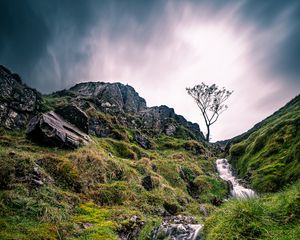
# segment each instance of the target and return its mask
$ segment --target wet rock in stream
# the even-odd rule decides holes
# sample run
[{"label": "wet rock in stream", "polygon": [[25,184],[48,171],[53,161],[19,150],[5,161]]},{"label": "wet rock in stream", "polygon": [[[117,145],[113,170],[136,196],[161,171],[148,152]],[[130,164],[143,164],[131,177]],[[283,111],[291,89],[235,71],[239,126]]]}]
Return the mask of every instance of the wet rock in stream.
[{"label": "wet rock in stream", "polygon": [[189,216],[177,215],[178,216],[174,216],[166,217],[160,226],[153,231],[151,237],[152,240],[160,239],[181,240],[199,240],[200,238],[199,234],[203,226],[202,224],[197,223],[195,219],[193,217]]}]

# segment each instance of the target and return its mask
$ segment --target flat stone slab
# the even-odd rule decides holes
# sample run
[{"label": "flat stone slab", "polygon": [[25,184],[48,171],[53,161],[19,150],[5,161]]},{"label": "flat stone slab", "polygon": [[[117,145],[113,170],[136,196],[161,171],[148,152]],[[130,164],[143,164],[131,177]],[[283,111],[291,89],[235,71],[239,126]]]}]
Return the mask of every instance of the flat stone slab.
[{"label": "flat stone slab", "polygon": [[67,122],[61,117],[57,114],[52,111],[34,117],[30,121],[26,132],[27,138],[35,142],[48,146],[54,146],[64,148],[77,148],[90,142],[90,137],[76,127]]}]

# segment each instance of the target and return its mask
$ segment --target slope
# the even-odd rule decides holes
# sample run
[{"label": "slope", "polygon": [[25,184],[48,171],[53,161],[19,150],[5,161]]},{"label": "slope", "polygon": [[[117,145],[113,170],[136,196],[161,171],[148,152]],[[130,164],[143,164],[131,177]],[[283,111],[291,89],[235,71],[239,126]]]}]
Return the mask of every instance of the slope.
[{"label": "slope", "polygon": [[[120,84],[98,83],[82,83],[69,90],[65,90],[46,96],[42,96],[34,90],[27,87],[8,70],[1,67],[0,82],[5,87],[9,80],[15,87],[9,88],[11,92],[9,97],[5,88],[0,89],[1,120],[0,139],[0,239],[149,239],[152,229],[159,224],[165,216],[178,214],[191,215],[199,220],[204,216],[199,207],[201,203],[208,213],[227,195],[227,185],[216,175],[214,163],[215,159],[213,150],[206,142],[202,141],[202,134],[198,126],[187,121],[166,106],[147,108],[145,101],[131,87]],[[91,139],[90,143],[77,148],[63,147],[62,141],[47,145],[47,141],[31,141],[24,128],[32,116],[40,116],[49,111],[55,111],[71,124],[75,125],[88,133]],[[42,124],[40,126],[47,137],[56,131]],[[22,97],[27,88],[27,98],[39,101],[19,102]],[[75,114],[78,118],[69,118]]]},{"label": "slope", "polygon": [[238,175],[250,182],[251,186],[259,192],[272,192],[277,191],[284,186],[297,180],[300,176],[300,96],[297,96],[285,106],[276,112],[271,116],[256,126],[241,137],[233,139],[233,143],[230,148],[230,158],[232,163],[237,171]]}]

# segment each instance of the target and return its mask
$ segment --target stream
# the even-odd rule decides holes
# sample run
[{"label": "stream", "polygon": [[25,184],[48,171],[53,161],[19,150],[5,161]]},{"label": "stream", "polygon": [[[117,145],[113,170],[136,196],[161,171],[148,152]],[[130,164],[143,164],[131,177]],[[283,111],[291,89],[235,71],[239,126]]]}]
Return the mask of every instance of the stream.
[{"label": "stream", "polygon": [[231,188],[230,193],[232,197],[239,198],[250,198],[256,196],[255,192],[252,189],[246,188],[239,183],[238,179],[234,176],[231,165],[229,164],[227,159],[218,159],[216,162],[217,169],[220,177],[224,180],[228,182],[229,182]]},{"label": "stream", "polygon": [[[162,239],[179,240],[201,240],[200,234],[203,228],[203,224],[199,224],[195,221],[193,217],[187,216],[177,215],[179,216],[174,216],[164,219],[163,223],[153,232],[151,239],[154,240],[161,236],[165,237]],[[227,159],[216,159],[216,166],[219,176],[225,181],[229,183],[230,187],[230,195],[234,198],[248,198],[255,197],[256,193],[252,189],[244,187],[239,181],[233,173],[232,168]]]}]

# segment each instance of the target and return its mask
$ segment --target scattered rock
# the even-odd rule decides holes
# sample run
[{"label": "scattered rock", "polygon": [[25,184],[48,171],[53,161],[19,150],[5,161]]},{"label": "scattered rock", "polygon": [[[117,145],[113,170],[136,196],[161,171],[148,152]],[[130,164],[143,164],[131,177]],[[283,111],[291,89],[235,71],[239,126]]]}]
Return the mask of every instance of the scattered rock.
[{"label": "scattered rock", "polygon": [[15,156],[16,154],[16,152],[14,151],[10,151],[9,154],[9,156]]},{"label": "scattered rock", "polygon": [[157,172],[158,168],[157,165],[153,164],[152,163],[151,167],[154,172]]},{"label": "scattered rock", "polygon": [[144,221],[140,220],[142,219],[136,215],[133,215],[127,222],[126,220],[126,224],[122,224],[122,226],[120,230],[119,231],[119,239],[122,240],[128,240],[137,239],[139,233],[144,225]]},{"label": "scattered rock", "polygon": [[82,132],[74,126],[64,121],[60,116],[53,112],[48,112],[35,117],[30,121],[26,134],[29,139],[38,143],[44,144],[48,146],[53,146],[65,148],[76,148],[83,145],[87,144],[90,140],[89,136]]},{"label": "scattered rock", "polygon": [[139,132],[137,130],[134,134],[134,139],[139,145],[145,149],[147,149],[151,148],[151,144],[152,145],[150,141],[143,135]]},{"label": "scattered rock", "polygon": [[150,191],[154,189],[154,186],[151,176],[145,176],[142,180],[142,186],[148,191]]},{"label": "scattered rock", "polygon": [[163,206],[167,212],[167,214],[174,215],[178,212],[178,206],[176,204],[167,202],[164,202]]},{"label": "scattered rock", "polygon": [[198,142],[194,141],[187,141],[184,145],[183,147],[188,151],[190,151],[195,155],[197,155],[205,153],[205,150],[203,148]]},{"label": "scattered rock", "polygon": [[32,181],[34,185],[39,186],[40,186],[44,185],[43,181],[35,179],[32,180]]},{"label": "scattered rock", "polygon": [[202,213],[203,213],[204,217],[208,217],[208,211],[204,204],[200,204],[200,207],[199,208]]},{"label": "scattered rock", "polygon": [[176,126],[172,124],[171,124],[167,126],[165,130],[166,135],[171,136],[175,135],[176,130]]},{"label": "scattered rock", "polygon": [[216,197],[214,197],[211,201],[211,203],[215,206],[220,206],[223,202],[223,200]]},{"label": "scattered rock", "polygon": [[90,223],[82,223],[81,226],[83,229],[87,229],[93,227],[94,225]]},{"label": "scattered rock", "polygon": [[202,224],[198,224],[193,217],[189,216],[177,215],[179,216],[172,216],[165,218],[161,225],[152,232],[151,236],[151,240],[161,239],[180,240],[195,240],[200,239],[200,238],[199,234],[202,229],[203,225]]}]

